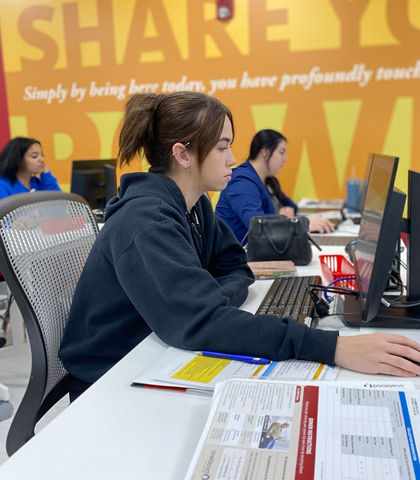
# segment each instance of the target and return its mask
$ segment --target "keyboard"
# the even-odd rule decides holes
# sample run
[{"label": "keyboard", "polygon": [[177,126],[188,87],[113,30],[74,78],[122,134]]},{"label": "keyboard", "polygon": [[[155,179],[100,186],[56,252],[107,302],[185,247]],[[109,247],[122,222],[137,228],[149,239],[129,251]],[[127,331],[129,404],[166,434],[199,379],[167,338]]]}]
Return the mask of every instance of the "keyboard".
[{"label": "keyboard", "polygon": [[339,235],[317,234],[311,234],[311,238],[319,245],[324,246],[344,246],[351,241],[357,238],[356,236],[346,235]]},{"label": "keyboard", "polygon": [[306,287],[311,284],[320,285],[322,282],[320,276],[306,276],[302,277],[286,277],[275,279],[269,290],[257,310],[256,314],[273,314],[278,317],[283,318],[290,318],[302,323],[311,326],[314,312],[314,304],[307,291]]}]

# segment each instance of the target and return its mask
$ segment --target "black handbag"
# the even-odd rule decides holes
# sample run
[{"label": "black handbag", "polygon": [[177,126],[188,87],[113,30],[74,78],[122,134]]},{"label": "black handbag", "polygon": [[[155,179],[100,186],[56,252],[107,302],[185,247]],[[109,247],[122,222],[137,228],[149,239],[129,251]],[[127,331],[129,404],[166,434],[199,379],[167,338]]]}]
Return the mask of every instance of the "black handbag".
[{"label": "black handbag", "polygon": [[291,260],[297,265],[301,266],[309,264],[312,259],[312,250],[308,236],[309,220],[305,217],[297,217],[289,218],[282,216],[259,216],[251,218],[248,234],[247,257],[248,261]]}]

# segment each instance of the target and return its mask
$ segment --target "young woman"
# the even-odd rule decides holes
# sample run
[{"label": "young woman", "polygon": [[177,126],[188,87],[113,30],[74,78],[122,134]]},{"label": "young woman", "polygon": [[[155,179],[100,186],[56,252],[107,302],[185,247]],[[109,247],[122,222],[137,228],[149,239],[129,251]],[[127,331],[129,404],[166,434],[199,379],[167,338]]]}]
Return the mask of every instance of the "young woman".
[{"label": "young woman", "polygon": [[[286,153],[287,145],[287,139],[280,133],[273,130],[260,130],[254,137],[251,143],[248,159],[243,163],[233,170],[232,179],[225,190],[221,193],[216,208],[216,215],[230,226],[238,240],[242,243],[246,243],[246,236],[249,226],[249,222],[252,217],[270,214],[284,215],[290,218],[297,214],[297,205],[281,190],[280,185],[275,175],[279,173],[287,159]],[[313,232],[318,231],[322,233],[333,231],[333,225],[328,220],[318,216],[314,216],[309,218],[309,230]]]},{"label": "young woman", "polygon": [[45,162],[40,142],[36,139],[23,137],[15,137],[6,144],[0,154],[0,198],[19,193],[25,193],[30,191],[47,190],[60,190],[56,179],[50,172]]},{"label": "young woman", "polygon": [[420,367],[402,357],[420,361],[420,345],[402,336],[370,335],[338,337],[338,332],[311,329],[302,324],[270,315],[256,315],[237,309],[247,296],[249,286],[254,280],[242,248],[229,228],[214,216],[211,205],[204,192],[224,189],[231,176],[231,167],[235,162],[230,148],[233,138],[233,125],[230,111],[215,98],[192,92],[180,92],[167,95],[135,95],[127,104],[120,139],[119,159],[123,165],[131,162],[139,153],[143,153],[150,164],[149,173],[133,173],[122,176],[119,195],[106,209],[106,221],[93,247],[77,286],[60,350],[60,358],[72,377],[71,399],[75,397],[103,374],[153,331],[167,344],[188,350],[207,350],[267,357],[276,361],[293,357],[324,362],[366,372],[412,376],[420,373]]}]

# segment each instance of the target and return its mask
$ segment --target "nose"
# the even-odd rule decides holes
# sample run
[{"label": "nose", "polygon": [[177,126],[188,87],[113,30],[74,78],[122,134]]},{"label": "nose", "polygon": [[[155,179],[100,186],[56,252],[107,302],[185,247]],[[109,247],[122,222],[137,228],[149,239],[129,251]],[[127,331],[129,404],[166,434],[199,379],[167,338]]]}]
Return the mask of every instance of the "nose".
[{"label": "nose", "polygon": [[229,167],[235,164],[236,162],[236,160],[232,152],[231,153],[230,157],[227,163],[228,168]]}]

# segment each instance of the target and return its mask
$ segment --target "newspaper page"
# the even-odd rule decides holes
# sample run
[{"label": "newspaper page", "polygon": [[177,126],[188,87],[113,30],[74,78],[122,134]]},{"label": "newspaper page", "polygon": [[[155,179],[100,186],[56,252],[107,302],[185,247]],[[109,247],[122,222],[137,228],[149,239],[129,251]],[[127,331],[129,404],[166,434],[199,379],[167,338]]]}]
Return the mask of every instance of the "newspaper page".
[{"label": "newspaper page", "polygon": [[216,383],[232,378],[255,378],[275,380],[335,380],[341,368],[310,361],[292,359],[284,361],[274,361],[267,365],[250,364],[244,362],[219,358],[215,358],[198,355],[194,352],[169,347],[159,359],[148,366],[132,381],[136,384],[163,385],[174,385],[192,389],[213,392]]},{"label": "newspaper page", "polygon": [[420,469],[417,444],[420,432],[420,392],[413,390],[394,390],[313,384],[302,385],[278,382],[239,380],[233,379],[218,385],[216,391],[210,415],[189,469],[185,478],[193,480],[290,480],[387,479],[391,480],[420,478]]}]

